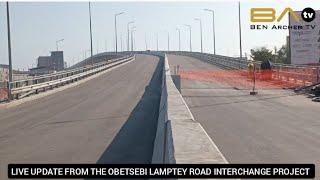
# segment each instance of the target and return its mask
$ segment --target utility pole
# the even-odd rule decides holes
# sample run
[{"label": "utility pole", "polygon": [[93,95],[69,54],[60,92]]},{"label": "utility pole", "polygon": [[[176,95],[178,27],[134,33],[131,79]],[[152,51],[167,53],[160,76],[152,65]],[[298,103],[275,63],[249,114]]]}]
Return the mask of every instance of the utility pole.
[{"label": "utility pole", "polygon": [[7,0],[6,4],[7,16],[7,30],[8,46],[8,50],[9,66],[9,73],[8,90],[8,100],[9,102],[12,98],[11,93],[11,87],[12,89],[11,85],[13,78],[12,67],[12,63],[11,46],[11,42],[10,25],[10,18],[9,13],[10,15],[9,8],[9,3]]},{"label": "utility pole", "polygon": [[158,33],[156,34],[157,42],[157,51],[159,51],[158,46]]},{"label": "utility pole", "polygon": [[202,30],[202,24],[201,19],[197,18],[194,19],[197,21],[199,21],[200,25],[200,31],[201,45],[201,53],[203,53],[203,43]]},{"label": "utility pole", "polygon": [[134,21],[131,21],[127,23],[127,51],[130,51],[130,47],[129,49],[130,45],[130,24],[134,23]]},{"label": "utility pole", "polygon": [[119,13],[115,14],[115,22],[114,20],[115,24],[115,51],[117,54],[117,16],[122,15],[120,14],[124,14],[124,12]]},{"label": "utility pole", "polygon": [[212,20],[213,24],[212,22],[213,28],[213,40],[214,52],[214,56],[216,53],[216,49],[215,34],[215,21],[214,10],[209,9],[205,9],[203,10],[208,11],[212,13]]},{"label": "utility pole", "polygon": [[192,51],[192,42],[191,38],[192,40],[191,32],[192,30],[191,25],[189,25],[185,24],[185,26],[189,28],[189,42],[190,46],[189,49],[191,53]]},{"label": "utility pole", "polygon": [[89,0],[89,15],[90,19],[89,17],[90,21],[90,45],[91,49],[90,52],[91,50],[91,54],[90,61],[91,59],[91,64],[93,64],[93,58],[92,60],[93,52],[92,37],[92,28],[91,13],[91,4]]},{"label": "utility pole", "polygon": [[179,38],[179,51],[181,51],[181,41],[180,34],[181,32],[179,28],[176,28],[177,32],[178,30]]}]

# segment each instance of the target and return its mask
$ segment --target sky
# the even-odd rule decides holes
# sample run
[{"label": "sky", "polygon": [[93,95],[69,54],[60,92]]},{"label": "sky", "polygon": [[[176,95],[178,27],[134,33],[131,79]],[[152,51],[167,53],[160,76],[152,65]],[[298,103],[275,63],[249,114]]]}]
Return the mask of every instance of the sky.
[{"label": "sky", "polygon": [[[203,52],[213,53],[212,15],[202,9],[206,8],[215,10],[216,54],[239,57],[238,1],[230,1],[218,1],[192,2],[188,1],[156,2],[91,2],[93,37],[93,54],[109,51],[114,51],[115,32],[114,27],[114,14],[121,12],[126,12],[117,18],[118,38],[118,49],[126,50],[127,40],[127,22],[135,20],[136,31],[134,32],[135,50],[146,50],[145,37],[150,50],[156,50],[156,37],[158,33],[159,43],[159,50],[167,50],[167,34],[170,34],[170,50],[178,50],[179,44],[177,27],[181,30],[181,50],[189,51],[189,31],[183,24],[192,25],[192,51],[200,51],[200,23],[193,18],[198,18],[202,19],[203,39]],[[14,69],[24,69],[35,67],[38,56],[50,55],[50,51],[56,50],[56,40],[65,39],[59,45],[59,50],[63,50],[65,61],[70,65],[81,61],[84,57],[89,55],[90,44],[88,2],[10,2],[10,12],[12,47],[12,59]],[[256,7],[270,7],[275,8],[278,16],[285,7],[290,7],[294,10],[300,11],[306,7],[310,7],[316,10],[320,10],[320,1],[309,1],[301,0],[289,1],[281,0],[269,1],[241,1],[241,20],[243,55],[250,55],[250,49],[265,46],[269,48],[280,47],[286,43],[287,30],[250,30],[250,9]],[[6,4],[2,1],[0,5],[0,64],[8,64],[6,9]],[[287,15],[279,24],[288,24]]]}]

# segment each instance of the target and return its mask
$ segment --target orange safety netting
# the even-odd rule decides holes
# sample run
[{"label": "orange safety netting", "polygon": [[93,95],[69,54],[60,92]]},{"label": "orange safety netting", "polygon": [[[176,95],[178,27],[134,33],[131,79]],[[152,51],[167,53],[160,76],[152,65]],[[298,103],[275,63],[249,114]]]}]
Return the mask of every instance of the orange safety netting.
[{"label": "orange safety netting", "polygon": [[[253,73],[249,74],[249,72],[244,70],[181,70],[180,73],[182,79],[196,80],[223,84],[243,89],[251,89],[253,86]],[[276,73],[269,70],[264,71],[260,71],[259,73],[255,73],[256,78],[255,83],[255,87],[258,89],[270,89],[295,88],[302,87],[312,83],[307,81],[302,81],[298,78],[287,76],[282,76],[282,74]]]},{"label": "orange safety netting", "polygon": [[3,100],[7,99],[7,89],[5,88],[0,88],[0,101]]}]

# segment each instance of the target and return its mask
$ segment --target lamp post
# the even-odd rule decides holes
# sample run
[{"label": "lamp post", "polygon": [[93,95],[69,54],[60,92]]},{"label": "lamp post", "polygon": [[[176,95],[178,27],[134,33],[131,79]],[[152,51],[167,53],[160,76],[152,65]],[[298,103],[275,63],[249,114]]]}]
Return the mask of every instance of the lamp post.
[{"label": "lamp post", "polygon": [[93,52],[92,37],[92,28],[91,13],[91,4],[89,1],[89,18],[90,32],[90,44],[91,50],[90,48],[91,54],[91,58],[90,56],[91,62],[91,64],[93,64],[92,55],[93,57]]},{"label": "lamp post", "polygon": [[108,52],[108,44],[107,46],[108,41],[106,39],[105,42],[105,51]]},{"label": "lamp post", "polygon": [[136,26],[133,26],[131,29],[131,51],[133,51],[133,37],[134,39],[133,35],[133,31],[135,31]]},{"label": "lamp post", "polygon": [[191,25],[184,24],[184,26],[188,27],[189,29],[189,42],[190,46],[189,49],[190,47],[190,52],[192,52],[192,42],[191,38],[192,40],[192,35],[191,34],[192,30]]},{"label": "lamp post", "polygon": [[120,14],[124,14],[124,12],[120,12],[120,13],[115,14],[115,50],[117,54],[117,16],[122,15]]},{"label": "lamp post", "polygon": [[134,23],[134,21],[131,21],[127,23],[127,50],[128,52],[130,50],[129,46],[130,47],[129,43],[130,45],[130,24]]},{"label": "lamp post", "polygon": [[179,38],[179,51],[181,51],[181,41],[180,34],[181,32],[179,28],[176,28],[177,32],[178,30]]},{"label": "lamp post", "polygon": [[122,38],[122,34],[120,34],[120,50],[122,53],[123,49],[123,45]]},{"label": "lamp post", "polygon": [[133,35],[135,34],[133,34],[136,30],[137,29],[132,29],[131,32],[131,51],[134,51],[134,36]]},{"label": "lamp post", "polygon": [[96,44],[96,54],[100,53],[99,52],[99,43],[97,39]]},{"label": "lamp post", "polygon": [[200,31],[201,45],[201,53],[203,53],[203,43],[202,40],[203,42],[202,38],[203,40],[202,35],[202,24],[201,19],[197,18],[194,19],[197,21],[199,21],[200,25]]},{"label": "lamp post", "polygon": [[157,51],[159,51],[158,44],[158,33],[156,34],[157,46]]},{"label": "lamp post", "polygon": [[146,52],[148,50],[147,37],[146,32],[145,34],[145,44]]},{"label": "lamp post", "polygon": [[213,46],[214,50],[214,56],[216,53],[216,49],[215,34],[215,21],[214,10],[208,9],[204,9],[204,11],[207,11],[212,13],[212,21],[213,35],[213,45],[214,47]]},{"label": "lamp post", "polygon": [[242,44],[241,29],[241,16],[240,9],[241,11],[240,6],[240,0],[238,3],[238,10],[239,16],[238,14],[239,22],[239,38],[240,52],[240,59],[242,59]]},{"label": "lamp post", "polygon": [[59,39],[61,40],[57,40],[56,43],[56,48],[58,52],[58,48],[59,42],[63,42],[65,40],[63,39]]},{"label": "lamp post", "polygon": [[170,50],[170,39],[169,32],[166,34],[168,35],[167,38],[167,48],[169,52]]},{"label": "lamp post", "polygon": [[7,18],[7,32],[8,46],[8,50],[9,66],[9,76],[8,81],[9,79],[8,84],[8,101],[10,101],[12,97],[11,96],[11,85],[13,78],[12,67],[12,63],[11,46],[11,40],[10,23],[10,19],[9,6],[9,2],[6,2]]}]

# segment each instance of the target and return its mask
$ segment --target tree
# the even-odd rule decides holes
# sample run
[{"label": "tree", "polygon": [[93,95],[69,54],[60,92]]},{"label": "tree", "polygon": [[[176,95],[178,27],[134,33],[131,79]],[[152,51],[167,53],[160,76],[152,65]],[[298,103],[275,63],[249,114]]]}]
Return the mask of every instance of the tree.
[{"label": "tree", "polygon": [[279,63],[290,64],[288,56],[288,49],[284,44],[277,52],[277,63]]},{"label": "tree", "polygon": [[274,63],[279,63],[290,64],[290,62],[288,56],[289,56],[288,49],[284,44],[278,51],[276,47],[274,47],[274,52],[276,53],[272,53],[272,50],[270,50],[265,47],[255,48],[257,49],[251,49],[251,56],[253,60],[258,61],[266,61],[268,60]]},{"label": "tree", "polygon": [[259,48],[251,49],[251,58],[255,61],[268,61],[266,60],[273,61],[274,59],[274,55],[272,54],[272,50],[267,49],[266,47],[261,47]]}]

